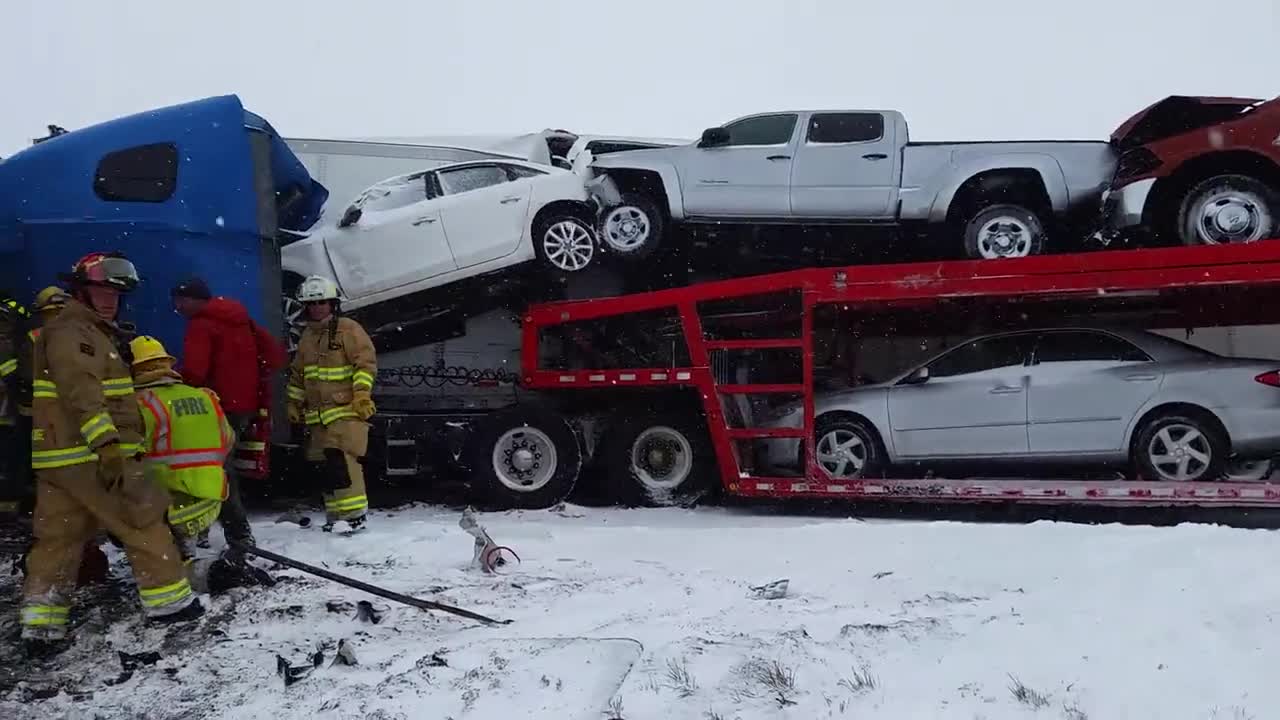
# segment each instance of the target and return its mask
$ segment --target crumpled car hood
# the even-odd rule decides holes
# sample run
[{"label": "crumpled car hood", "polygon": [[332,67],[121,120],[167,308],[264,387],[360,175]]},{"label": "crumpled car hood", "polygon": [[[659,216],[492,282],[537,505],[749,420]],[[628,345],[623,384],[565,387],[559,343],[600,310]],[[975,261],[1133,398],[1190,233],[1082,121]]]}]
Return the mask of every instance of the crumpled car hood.
[{"label": "crumpled car hood", "polygon": [[1118,149],[1126,150],[1158,140],[1216,124],[1235,118],[1245,110],[1265,100],[1254,98],[1191,96],[1169,96],[1143,109],[1121,124],[1111,135],[1109,142]]}]

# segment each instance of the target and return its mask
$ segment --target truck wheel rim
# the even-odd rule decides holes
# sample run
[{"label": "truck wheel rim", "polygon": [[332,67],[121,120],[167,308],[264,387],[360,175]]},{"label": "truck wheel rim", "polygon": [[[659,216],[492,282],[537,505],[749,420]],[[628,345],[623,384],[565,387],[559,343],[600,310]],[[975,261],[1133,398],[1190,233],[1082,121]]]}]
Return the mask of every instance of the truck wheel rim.
[{"label": "truck wheel rim", "polygon": [[581,223],[570,220],[563,220],[552,225],[545,231],[542,240],[544,253],[550,263],[559,270],[573,272],[583,269],[590,263],[594,252],[594,244],[590,234]]},{"label": "truck wheel rim", "polygon": [[1031,254],[1032,236],[1030,228],[1021,219],[1011,216],[999,216],[985,223],[978,232],[977,244],[980,257],[984,259],[994,259],[1024,257]]},{"label": "truck wheel rim", "polygon": [[638,207],[628,205],[615,208],[606,215],[604,226],[604,240],[612,250],[624,253],[634,251],[648,241],[651,227],[648,215]]},{"label": "truck wheel rim", "polygon": [[1212,449],[1206,436],[1198,429],[1191,425],[1183,423],[1173,423],[1164,426],[1152,437],[1148,444],[1147,451],[1150,464],[1163,480],[1184,482],[1198,480],[1204,476],[1212,461]]},{"label": "truck wheel rim", "polygon": [[870,454],[867,444],[859,434],[847,429],[836,429],[825,434],[818,440],[816,457],[819,463],[832,477],[849,478],[860,477]]},{"label": "truck wheel rim", "polygon": [[523,493],[535,492],[546,486],[554,475],[557,465],[557,451],[549,436],[536,428],[522,427],[508,430],[495,442],[492,457],[493,470],[499,482],[512,491]]},{"label": "truck wheel rim", "polygon": [[1198,237],[1205,244],[1237,243],[1252,242],[1262,239],[1266,225],[1267,211],[1261,199],[1252,193],[1231,189],[1225,189],[1210,194],[1201,200],[1194,215]]},{"label": "truck wheel rim", "polygon": [[688,479],[693,465],[693,451],[689,440],[678,430],[665,426],[654,426],[641,433],[632,444],[631,455],[631,467],[637,479],[647,488],[659,490],[674,490]]}]

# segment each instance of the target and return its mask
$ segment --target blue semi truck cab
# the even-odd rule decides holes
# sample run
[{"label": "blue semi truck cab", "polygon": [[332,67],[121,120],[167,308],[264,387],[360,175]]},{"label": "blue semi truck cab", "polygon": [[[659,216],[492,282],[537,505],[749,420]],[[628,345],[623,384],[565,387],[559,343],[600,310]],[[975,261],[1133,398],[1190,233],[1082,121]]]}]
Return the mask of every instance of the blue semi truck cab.
[{"label": "blue semi truck cab", "polygon": [[268,122],[245,109],[235,95],[209,98],[140,113],[52,137],[0,161],[0,287],[26,303],[88,251],[122,250],[135,264],[143,282],[127,301],[121,318],[135,324],[139,332],[156,336],[177,355],[186,322],[173,311],[168,290],[190,274],[204,277],[214,293],[240,300],[259,323],[283,333],[279,239],[281,231],[306,231],[317,220],[328,193],[307,171]]}]

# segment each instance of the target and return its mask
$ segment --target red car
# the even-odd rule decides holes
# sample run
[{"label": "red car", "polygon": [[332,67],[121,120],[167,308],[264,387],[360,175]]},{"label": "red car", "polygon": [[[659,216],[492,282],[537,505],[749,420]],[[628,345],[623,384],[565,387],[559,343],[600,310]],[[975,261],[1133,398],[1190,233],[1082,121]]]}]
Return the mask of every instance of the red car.
[{"label": "red car", "polygon": [[1109,231],[1125,234],[1140,228],[1164,241],[1191,245],[1253,241],[1280,236],[1280,98],[1267,101],[1249,98],[1171,96],[1149,106],[1126,121],[1111,136],[1112,145],[1120,155],[1117,170],[1104,199],[1104,223]]}]

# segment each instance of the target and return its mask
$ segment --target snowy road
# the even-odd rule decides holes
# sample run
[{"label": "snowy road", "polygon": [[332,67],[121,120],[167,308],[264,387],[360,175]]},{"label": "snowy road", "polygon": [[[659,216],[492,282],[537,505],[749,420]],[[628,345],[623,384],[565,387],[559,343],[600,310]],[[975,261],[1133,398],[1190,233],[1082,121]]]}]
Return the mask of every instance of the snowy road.
[{"label": "snowy road", "polygon": [[[6,717],[401,718],[678,719],[739,718],[1094,718],[1270,718],[1280,712],[1280,643],[1275,642],[1280,538],[1275,532],[1189,525],[1166,528],[1039,523],[1016,525],[878,521],[763,516],[732,509],[622,511],[570,507],[564,511],[480,515],[495,541],[516,547],[524,563],[504,578],[468,571],[472,539],[457,527],[458,513],[422,507],[377,514],[363,536],[335,537],[265,520],[257,529],[261,546],[404,592],[515,620],[510,626],[489,627],[374,600],[387,614],[380,624],[357,623],[352,605],[370,596],[297,573],[273,590],[215,599],[205,626],[218,632],[183,652],[170,640],[160,661],[112,687],[102,682],[120,674],[113,650],[153,650],[163,635],[132,620],[111,626],[111,648],[84,638],[67,654],[81,689],[93,689],[92,702],[61,696],[32,704],[0,706]],[[277,653],[300,665],[317,642],[326,645],[324,665],[286,690],[277,674]],[[787,578],[790,592],[783,599],[754,599],[749,587]],[[340,638],[353,644],[359,663],[355,668],[329,664]]]}]

